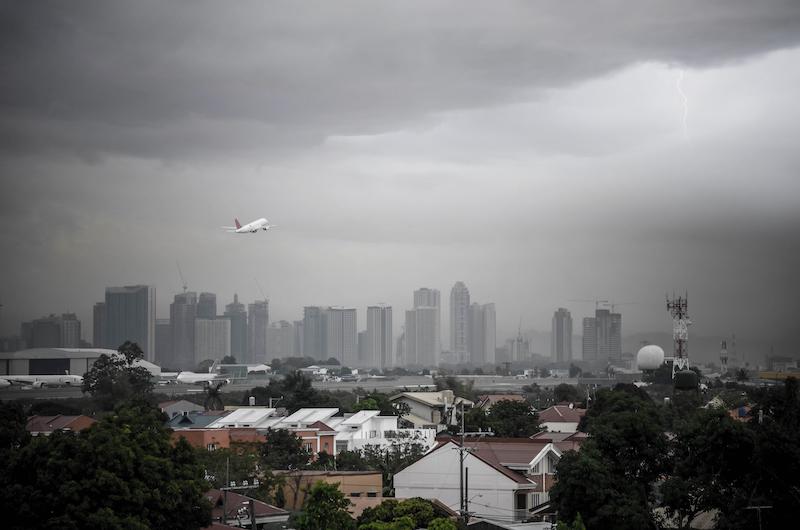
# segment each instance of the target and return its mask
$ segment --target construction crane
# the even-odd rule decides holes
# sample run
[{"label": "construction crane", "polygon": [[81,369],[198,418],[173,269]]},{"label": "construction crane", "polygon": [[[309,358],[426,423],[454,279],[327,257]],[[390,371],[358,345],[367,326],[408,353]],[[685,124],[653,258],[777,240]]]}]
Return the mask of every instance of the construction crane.
[{"label": "construction crane", "polygon": [[600,299],[573,299],[567,301],[572,302],[591,302],[595,303],[595,307],[597,311],[598,310],[600,305],[603,304],[608,304],[609,302],[608,300]]},{"label": "construction crane", "polygon": [[176,260],[176,264],[180,279],[181,279],[182,285],[183,293],[187,293],[188,285],[185,279],[180,266],[179,262]]},{"label": "construction crane", "polygon": [[603,305],[608,305],[611,309],[611,313],[615,313],[615,308],[616,306],[629,305],[634,305],[638,303],[636,302],[624,302],[620,303],[616,302],[607,302]]},{"label": "construction crane", "polygon": [[254,278],[255,281],[259,290],[265,301],[268,301],[268,298],[263,289],[258,279],[259,278]]}]

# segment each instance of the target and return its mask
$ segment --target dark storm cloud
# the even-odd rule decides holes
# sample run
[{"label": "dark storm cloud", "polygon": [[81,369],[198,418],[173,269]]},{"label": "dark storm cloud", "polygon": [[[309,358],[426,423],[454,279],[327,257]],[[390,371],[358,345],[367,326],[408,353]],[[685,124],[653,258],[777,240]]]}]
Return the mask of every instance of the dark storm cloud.
[{"label": "dark storm cloud", "polygon": [[568,85],[646,60],[705,67],[795,45],[800,39],[800,9],[795,1],[642,2],[609,0],[564,7],[564,2],[320,2],[315,4],[288,2],[240,2],[225,6],[217,2],[4,2],[0,12],[0,148],[14,152],[73,152],[88,158],[105,153],[172,158],[253,151],[264,154],[287,147],[317,143],[329,135],[366,134],[396,129],[437,111],[497,104],[529,97],[537,90]]}]

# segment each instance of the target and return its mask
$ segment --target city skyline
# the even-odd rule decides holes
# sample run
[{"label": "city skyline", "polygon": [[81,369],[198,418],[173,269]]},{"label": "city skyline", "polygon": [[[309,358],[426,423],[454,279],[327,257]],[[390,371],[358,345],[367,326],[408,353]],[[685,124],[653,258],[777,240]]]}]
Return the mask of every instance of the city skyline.
[{"label": "city skyline", "polygon": [[[156,315],[162,318],[181,287],[251,300],[269,298],[273,319],[297,320],[304,305],[325,304],[362,308],[381,302],[394,307],[394,328],[399,331],[411,291],[425,284],[447,293],[455,280],[464,281],[475,299],[497,304],[497,337],[514,337],[518,327],[547,331],[555,308],[570,308],[576,327],[594,308],[569,304],[569,300],[599,298],[638,305],[624,307],[626,333],[660,332],[671,324],[663,306],[664,293],[689,291],[696,336],[749,337],[796,357],[800,255],[800,154],[794,145],[800,122],[794,87],[800,83],[800,12],[794,2],[711,1],[698,5],[667,1],[645,10],[632,1],[597,1],[579,8],[558,2],[504,3],[490,6],[457,2],[392,4],[365,9],[362,3],[321,3],[301,14],[287,6],[250,5],[235,11],[200,1],[190,17],[177,5],[13,4],[5,13],[10,30],[1,34],[0,58],[6,66],[0,102],[0,235],[4,274],[0,276],[0,335],[18,334],[19,323],[50,314],[76,313],[90,333],[93,307],[107,285],[156,285]],[[233,220],[265,218],[279,226],[256,236],[224,233]],[[442,341],[449,347],[449,314],[441,318]]]}]

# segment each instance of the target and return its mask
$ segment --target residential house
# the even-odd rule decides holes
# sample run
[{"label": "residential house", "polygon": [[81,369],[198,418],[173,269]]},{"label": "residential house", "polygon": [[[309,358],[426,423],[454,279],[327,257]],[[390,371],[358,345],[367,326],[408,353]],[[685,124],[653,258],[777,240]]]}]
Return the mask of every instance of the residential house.
[{"label": "residential house", "polygon": [[526,400],[524,396],[519,394],[487,394],[479,396],[477,406],[484,409],[489,410],[492,406],[500,401],[516,401],[525,402]]},{"label": "residential house", "polygon": [[361,498],[382,498],[382,473],[378,471],[339,471],[294,470],[290,471],[275,471],[286,479],[283,488],[284,498],[286,499],[285,508],[292,511],[301,509],[307,492],[316,482],[321,481],[330,484],[337,484],[340,491],[348,498],[354,499]]},{"label": "residential house", "polygon": [[81,431],[89,427],[97,421],[89,416],[81,415],[58,415],[50,416],[36,415],[28,417],[26,425],[26,430],[33,436],[49,436],[52,432],[61,430],[70,431]]},{"label": "residential house", "polygon": [[290,515],[288,511],[252,498],[230,491],[225,492],[216,489],[212,489],[206,492],[205,496],[212,505],[212,521],[235,527],[248,528],[252,527],[251,512],[255,511],[254,519],[258,528],[285,528],[285,524],[288,520]]},{"label": "residential house", "polygon": [[[555,467],[561,456],[561,451],[552,443],[547,441],[516,438],[467,438],[465,442],[464,468],[467,497],[470,501],[470,510],[485,519],[496,518],[500,520],[520,522],[529,519],[531,509],[548,501],[550,489],[554,483]],[[461,469],[460,464],[461,443],[459,439],[449,438],[440,441],[439,445],[419,460],[394,475],[395,494],[399,497],[410,497],[417,496],[429,499],[436,499],[449,506],[459,506]]]},{"label": "residential house", "polygon": [[586,409],[577,408],[570,405],[554,405],[537,413],[538,414],[541,426],[552,432],[568,432],[573,433],[577,431],[581,419],[586,413]]},{"label": "residential house", "polygon": [[407,405],[410,413],[403,415],[403,420],[412,423],[414,428],[427,428],[439,431],[445,430],[448,425],[457,425],[457,418],[456,409],[461,407],[470,408],[474,405],[472,401],[455,396],[452,390],[444,390],[436,392],[404,392],[389,398],[393,403]]},{"label": "residential house", "polygon": [[172,400],[159,403],[158,406],[161,411],[166,414],[169,419],[177,415],[182,415],[189,412],[202,412],[206,409],[202,406],[184,399],[179,400]]}]

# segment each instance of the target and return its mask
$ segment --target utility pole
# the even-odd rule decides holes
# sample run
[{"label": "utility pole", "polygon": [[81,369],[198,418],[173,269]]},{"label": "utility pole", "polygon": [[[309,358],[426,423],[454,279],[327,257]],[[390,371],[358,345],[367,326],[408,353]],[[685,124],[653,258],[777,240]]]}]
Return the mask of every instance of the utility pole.
[{"label": "utility pole", "polygon": [[461,438],[459,447],[454,449],[459,450],[460,482],[459,480],[460,498],[460,505],[459,512],[464,526],[468,525],[469,517],[468,484],[468,468],[465,469],[465,460],[467,454],[477,450],[474,448],[465,447],[465,439],[467,435],[479,436],[486,435],[493,435],[493,433],[485,431],[469,432],[465,432],[465,424],[464,403],[462,399],[461,406],[461,431],[459,434]]}]

